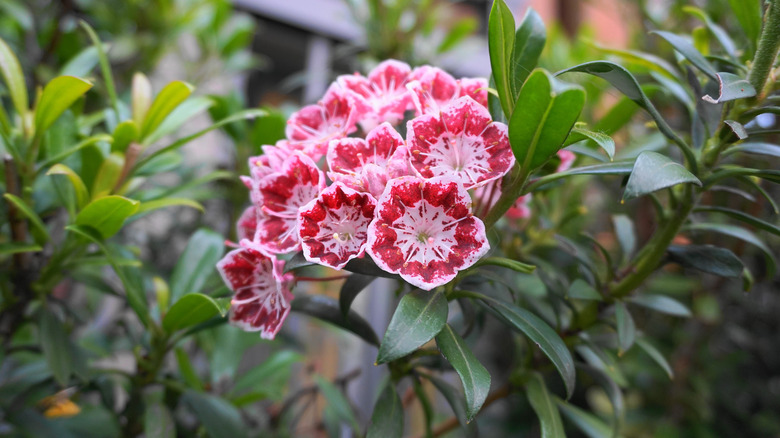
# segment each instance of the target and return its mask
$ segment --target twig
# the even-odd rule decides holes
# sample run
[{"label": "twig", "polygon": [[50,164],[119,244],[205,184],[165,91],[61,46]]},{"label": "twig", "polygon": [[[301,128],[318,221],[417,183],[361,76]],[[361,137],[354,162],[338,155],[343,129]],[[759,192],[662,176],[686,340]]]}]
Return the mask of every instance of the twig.
[{"label": "twig", "polygon": [[[509,384],[506,384],[488,395],[480,411],[481,413],[489,406],[496,401],[504,398],[511,394],[511,388]],[[457,428],[459,424],[458,418],[454,416],[440,423],[434,427],[432,435],[435,437],[441,436]],[[417,437],[422,438],[422,436]]]}]

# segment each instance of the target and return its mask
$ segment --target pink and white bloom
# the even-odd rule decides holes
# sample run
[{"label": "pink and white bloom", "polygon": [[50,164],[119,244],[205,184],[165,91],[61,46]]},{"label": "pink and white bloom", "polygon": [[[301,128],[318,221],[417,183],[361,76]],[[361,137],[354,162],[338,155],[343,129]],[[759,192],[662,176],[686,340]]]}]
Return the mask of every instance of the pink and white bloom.
[{"label": "pink and white bloom", "polygon": [[408,64],[393,59],[384,61],[372,70],[366,78],[359,74],[339,76],[338,83],[353,96],[357,113],[357,120],[364,131],[369,131],[384,121],[395,125],[403,119],[405,111],[413,106],[411,95],[406,86],[411,69]]},{"label": "pink and white bloom", "polygon": [[239,241],[246,239],[251,240],[255,235],[257,227],[257,207],[253,205],[244,210],[237,223],[237,234]]},{"label": "pink and white bloom", "polygon": [[462,78],[458,80],[460,92],[460,96],[469,96],[486,108],[488,107],[488,83],[486,79],[482,78]]},{"label": "pink and white bloom", "polygon": [[321,101],[315,105],[305,106],[291,116],[286,127],[286,135],[291,147],[296,149],[300,148],[315,161],[319,160],[327,151],[328,144],[331,140],[344,137],[356,130],[356,118],[357,114],[352,96],[343,90],[336,84],[332,84]]},{"label": "pink and white bloom", "polygon": [[471,200],[468,193],[458,179],[451,176],[435,177],[427,180],[408,176],[391,180],[378,202],[374,219],[368,227],[368,245],[366,250],[380,268],[391,273],[398,273],[404,280],[427,291],[447,283],[455,277],[459,271],[472,265],[488,252],[489,247],[483,222],[471,214]]},{"label": "pink and white bloom", "polygon": [[374,197],[367,193],[361,193],[339,183],[335,183],[322,191],[318,197],[299,209],[298,229],[304,255],[307,260],[339,270],[343,268],[349,260],[363,255],[366,246],[368,225],[373,220],[376,201]]},{"label": "pink and white bloom", "polygon": [[576,156],[574,152],[567,150],[562,149],[557,152],[557,156],[561,159],[560,163],[555,172],[562,172],[570,169],[574,162],[576,158]]},{"label": "pink and white bloom", "polygon": [[285,160],[280,171],[267,176],[254,185],[252,196],[253,200],[258,207],[257,229],[252,244],[260,251],[269,255],[285,253],[300,249],[296,224],[298,209],[316,197],[325,186],[325,177],[312,160],[298,151]]},{"label": "pink and white bloom", "polygon": [[329,169],[328,177],[335,182],[340,182],[355,190],[370,193],[376,197],[381,195],[387,182],[392,178],[412,174],[413,171],[408,163],[408,152],[404,147],[405,143],[404,138],[386,121],[368,133],[365,140],[358,138],[347,138],[331,141],[326,157]]},{"label": "pink and white bloom", "polygon": [[435,67],[427,66],[422,66],[415,69],[410,76],[410,80],[406,86],[412,94],[413,101],[417,115],[430,114],[435,114],[439,112],[440,108],[446,105],[459,96],[459,83],[453,77],[443,70]]},{"label": "pink and white bloom", "polygon": [[532,193],[527,194],[519,197],[510,209],[506,212],[506,217],[510,219],[523,219],[531,217],[530,203],[532,199]]},{"label": "pink and white bloom", "polygon": [[259,331],[263,339],[273,339],[278,332],[290,311],[290,302],[293,298],[290,288],[293,281],[293,274],[283,274],[284,262],[264,255],[249,248],[243,247],[230,252],[217,264],[217,268],[225,282],[234,293],[232,300],[229,319],[230,323],[239,327],[246,331]]},{"label": "pink and white bloom", "polygon": [[259,180],[266,176],[279,171],[286,158],[290,156],[292,152],[288,144],[285,140],[280,140],[275,146],[267,145],[262,146],[263,155],[253,156],[248,159],[248,165],[251,177]]},{"label": "pink and white bloom", "polygon": [[411,163],[419,174],[425,178],[447,175],[453,175],[468,189],[484,185],[505,175],[513,166],[515,159],[509,142],[507,125],[499,122],[493,122],[487,109],[468,96],[459,98],[443,109],[438,116],[431,114],[420,116],[408,122],[407,129],[407,145],[410,153]]}]

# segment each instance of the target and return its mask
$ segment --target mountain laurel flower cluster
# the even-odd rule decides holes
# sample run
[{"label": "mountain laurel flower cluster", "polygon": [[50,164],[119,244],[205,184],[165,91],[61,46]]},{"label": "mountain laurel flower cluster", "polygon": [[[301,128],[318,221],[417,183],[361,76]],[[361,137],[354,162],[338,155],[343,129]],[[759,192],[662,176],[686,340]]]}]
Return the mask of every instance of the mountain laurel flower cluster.
[{"label": "mountain laurel flower cluster", "polygon": [[[471,205],[488,206],[498,200],[501,179],[515,163],[505,124],[493,121],[487,107],[487,83],[485,79],[465,78],[458,80],[439,68],[427,66],[412,69],[402,62],[387,59],[365,77],[359,74],[340,76],[317,104],[304,107],[289,118],[285,140],[262,147],[263,154],[249,159],[250,176],[243,178],[252,203],[238,220],[239,247],[227,254],[217,267],[233,293],[230,322],[248,331],[260,331],[263,338],[273,339],[290,310],[292,274],[283,274],[282,254],[301,251],[306,260],[338,270],[345,268],[350,260],[368,256],[381,268],[426,291],[445,284],[485,255],[490,250],[484,224]],[[405,137],[397,130],[406,118]]]}]

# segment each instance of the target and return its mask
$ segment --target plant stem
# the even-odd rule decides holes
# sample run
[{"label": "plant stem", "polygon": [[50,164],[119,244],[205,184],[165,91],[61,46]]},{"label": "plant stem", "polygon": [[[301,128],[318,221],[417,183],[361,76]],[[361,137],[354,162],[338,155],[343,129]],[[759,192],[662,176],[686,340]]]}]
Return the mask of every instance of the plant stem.
[{"label": "plant stem", "polygon": [[776,57],[780,48],[780,0],[771,0],[766,13],[765,21],[759,38],[757,50],[754,57],[748,79],[756,90],[758,101],[762,100],[766,95],[768,79]]},{"label": "plant stem", "polygon": [[522,193],[523,189],[528,178],[528,174],[521,174],[519,166],[517,162],[511,173],[510,182],[502,188],[502,193],[496,203],[488,212],[483,221],[486,231],[490,230],[495,223],[508,211],[517,200]]}]

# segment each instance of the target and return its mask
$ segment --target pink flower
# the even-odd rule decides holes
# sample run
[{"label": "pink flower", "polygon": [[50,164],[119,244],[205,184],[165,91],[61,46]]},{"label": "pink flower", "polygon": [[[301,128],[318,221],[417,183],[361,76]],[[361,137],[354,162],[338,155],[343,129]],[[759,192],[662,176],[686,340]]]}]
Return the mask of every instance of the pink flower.
[{"label": "pink flower", "polygon": [[257,209],[254,205],[247,208],[240,217],[237,223],[237,233],[239,241],[245,239],[253,240],[257,227]]},{"label": "pink flower", "polygon": [[561,149],[557,152],[557,156],[559,157],[561,161],[555,172],[562,172],[567,170],[571,167],[574,162],[576,158],[575,153],[568,150]]},{"label": "pink flower", "polygon": [[259,210],[257,225],[257,231],[252,242],[258,250],[268,255],[286,253],[300,249],[296,225],[298,209],[316,197],[325,186],[324,176],[311,159],[298,151],[285,160],[279,172],[271,174],[256,182],[252,191],[252,197]]},{"label": "pink flower", "polygon": [[287,157],[292,153],[287,142],[281,139],[275,146],[266,145],[262,147],[263,154],[258,156],[253,156],[248,159],[248,165],[251,176],[258,180],[279,170]]},{"label": "pink flower", "polygon": [[458,80],[460,92],[460,96],[469,96],[486,108],[488,107],[488,83],[486,79],[482,78],[462,78]]},{"label": "pink flower", "polygon": [[368,133],[365,140],[358,138],[346,138],[332,141],[326,157],[329,168],[328,177],[335,182],[340,182],[353,189],[363,192],[368,192],[375,196],[381,195],[387,182],[394,177],[409,175],[413,172],[408,164],[408,155],[404,140],[386,121]]},{"label": "pink flower", "polygon": [[345,92],[336,84],[332,84],[321,101],[317,104],[304,107],[290,117],[286,130],[286,135],[292,147],[301,149],[315,161],[319,160],[327,151],[328,144],[330,140],[344,137],[356,130],[355,121],[357,115],[352,97]]},{"label": "pink flower", "polygon": [[366,250],[381,269],[398,274],[405,280],[413,285],[426,290],[445,284],[454,278],[460,270],[467,268],[480,259],[489,249],[483,222],[471,214],[471,200],[467,192],[458,179],[450,176],[437,177],[426,180],[408,176],[391,180],[378,202],[375,217],[368,229],[368,246]]},{"label": "pink flower", "polygon": [[530,204],[532,197],[532,193],[527,194],[519,197],[512,207],[507,211],[506,216],[507,218],[516,220],[519,219],[529,218],[531,215]]},{"label": "pink flower", "polygon": [[224,281],[235,294],[232,299],[229,319],[230,323],[239,327],[246,331],[260,331],[263,339],[273,339],[278,332],[290,311],[290,301],[294,298],[289,289],[293,280],[292,274],[282,274],[284,262],[266,256],[252,249],[244,247],[230,252],[216,265]]},{"label": "pink flower", "polygon": [[370,72],[367,78],[357,74],[338,77],[338,83],[354,97],[357,113],[357,119],[364,131],[369,131],[382,122],[396,124],[403,119],[405,111],[411,108],[412,104],[411,95],[405,86],[411,70],[408,64],[395,60],[386,60],[381,63]]},{"label": "pink flower", "polygon": [[446,175],[454,175],[468,189],[484,185],[505,175],[513,166],[515,159],[509,143],[507,126],[503,123],[493,122],[487,109],[469,97],[465,96],[459,98],[443,109],[438,116],[431,114],[421,116],[408,122],[407,129],[407,145],[411,154],[411,163],[420,175],[425,178]]},{"label": "pink flower", "polygon": [[363,255],[367,240],[367,229],[374,216],[376,201],[370,194],[358,192],[339,183],[335,183],[321,192],[318,197],[299,209],[298,229],[304,255],[307,260],[339,270],[343,268],[349,260]]},{"label": "pink flower", "polygon": [[453,77],[446,72],[438,68],[429,66],[423,66],[417,68],[411,73],[409,82],[406,87],[411,91],[414,104],[417,111],[417,115],[430,114],[437,114],[440,108],[459,96],[459,84]]}]

